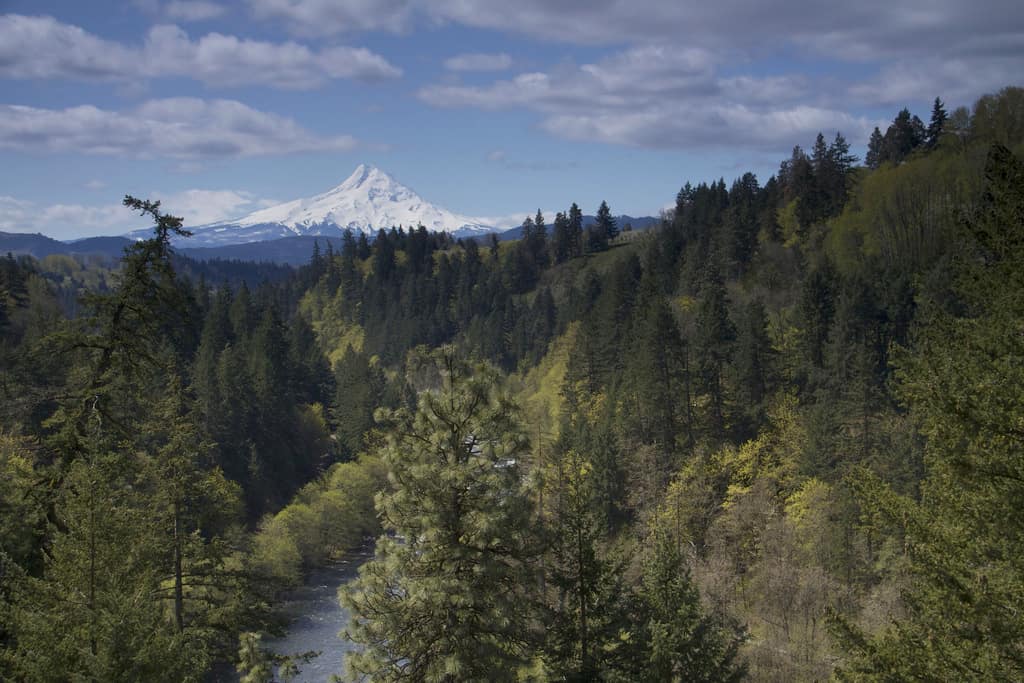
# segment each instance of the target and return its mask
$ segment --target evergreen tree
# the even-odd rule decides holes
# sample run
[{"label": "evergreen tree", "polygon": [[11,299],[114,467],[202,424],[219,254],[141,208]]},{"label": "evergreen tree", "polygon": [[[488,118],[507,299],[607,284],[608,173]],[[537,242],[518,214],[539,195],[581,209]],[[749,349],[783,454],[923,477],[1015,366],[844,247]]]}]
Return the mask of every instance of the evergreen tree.
[{"label": "evergreen tree", "polygon": [[604,526],[597,510],[599,496],[591,463],[571,449],[546,474],[553,484],[548,496],[554,499],[551,562],[547,568],[546,584],[554,591],[554,600],[549,609],[552,613],[546,633],[545,661],[547,670],[560,680],[581,682],[607,679],[614,670],[624,668],[627,625],[621,563],[605,557],[602,548]]},{"label": "evergreen tree", "polygon": [[885,160],[884,140],[881,132],[876,125],[873,131],[868,142],[865,160],[865,164],[868,168],[873,170],[878,168]]},{"label": "evergreen tree", "polygon": [[200,681],[208,668],[216,638],[197,603],[186,610],[186,568],[209,548],[210,536],[185,539],[198,532],[198,517],[184,511],[185,500],[197,505],[204,478],[193,459],[203,450],[194,421],[162,420],[174,433],[159,435],[140,420],[163,390],[173,406],[181,407],[181,385],[172,370],[181,352],[179,329],[188,306],[188,291],[178,279],[171,263],[170,235],[187,236],[178,218],[160,213],[159,204],[126,197],[125,206],[151,216],[156,223],[153,237],[127,248],[119,286],[110,292],[89,297],[91,315],[47,341],[78,365],[50,421],[46,445],[51,465],[41,472],[46,492],[48,561],[41,575],[22,575],[15,584],[7,621],[15,646],[4,658],[19,680]]},{"label": "evergreen tree", "polygon": [[936,97],[933,106],[930,122],[928,126],[925,138],[925,144],[928,149],[934,149],[938,144],[945,127],[948,116],[940,97]]},{"label": "evergreen tree", "polygon": [[365,261],[370,257],[372,250],[368,240],[366,232],[360,231],[357,243],[356,258],[361,261]]},{"label": "evergreen tree", "polygon": [[923,122],[915,115],[911,115],[908,109],[904,108],[898,113],[893,122],[886,131],[883,141],[883,160],[894,164],[898,164],[905,160],[914,150],[924,143],[926,134]]},{"label": "evergreen tree", "polygon": [[378,505],[387,534],[378,539],[375,559],[361,567],[359,578],[347,588],[342,598],[352,615],[347,635],[366,648],[348,658],[350,675],[381,681],[515,680],[517,670],[529,653],[528,610],[523,590],[534,586],[530,544],[532,511],[521,469],[529,448],[517,422],[515,409],[497,388],[494,371],[460,361],[450,347],[413,363],[417,375],[435,374],[434,387],[420,393],[416,415],[393,414],[397,426],[382,454],[395,489],[381,496]]},{"label": "evergreen tree", "polygon": [[615,219],[612,215],[607,203],[603,200],[598,209],[596,216],[596,228],[604,237],[609,242],[613,241],[619,234],[619,230]]},{"label": "evergreen tree", "polygon": [[738,324],[736,349],[733,361],[736,378],[737,404],[746,417],[745,436],[753,436],[762,422],[765,406],[765,400],[769,394],[773,353],[767,329],[767,321],[764,306],[760,300],[753,299],[744,306]]},{"label": "evergreen tree", "polygon": [[571,257],[577,257],[583,254],[584,246],[583,213],[574,201],[569,210],[568,217],[568,226]]},{"label": "evergreen tree", "polygon": [[626,369],[624,382],[632,395],[630,422],[640,429],[640,442],[655,445],[658,451],[661,469],[667,474],[673,464],[671,460],[678,439],[685,435],[687,441],[692,434],[692,425],[688,424],[691,411],[686,402],[684,349],[677,323],[664,299],[655,292],[642,301],[642,309],[634,323],[633,340]]},{"label": "evergreen tree", "polygon": [[648,651],[642,680],[654,682],[695,682],[718,683],[743,680],[746,673],[746,666],[738,661],[738,651],[743,639],[735,628],[714,615],[705,614],[699,594],[690,577],[690,573],[678,544],[666,534],[657,534],[644,566],[641,593],[647,614],[646,630]]},{"label": "evergreen tree", "polygon": [[384,388],[384,380],[379,370],[371,365],[369,359],[364,353],[355,351],[350,346],[338,363],[336,369],[336,391],[334,407],[338,444],[345,459],[352,459],[363,449],[364,436],[374,425],[373,416],[375,410],[381,406]]},{"label": "evergreen tree", "polygon": [[939,301],[928,302],[927,322],[915,351],[902,355],[899,372],[900,392],[927,441],[925,454],[928,473],[918,501],[899,496],[868,472],[858,472],[855,483],[869,510],[898,522],[904,531],[912,580],[904,594],[906,615],[872,638],[847,625],[841,629],[846,644],[857,656],[841,671],[840,680],[1018,680],[1024,676],[1020,645],[1024,640],[1022,577],[1024,573],[1024,528],[1018,502],[1024,494],[1024,439],[1015,424],[1024,410],[1024,376],[1020,363],[1024,348],[1019,331],[1024,305],[1024,165],[1006,147],[992,146],[986,167],[987,188],[982,208],[969,220],[959,256],[956,289],[962,300],[958,310],[946,311]]},{"label": "evergreen tree", "polygon": [[548,266],[548,240],[547,227],[542,212],[538,209],[534,221],[534,229],[530,243],[530,250],[533,262],[538,269],[542,270]]},{"label": "evergreen tree", "polygon": [[557,212],[554,220],[553,229],[552,251],[553,259],[556,264],[562,263],[572,257],[573,247],[573,237],[570,231],[570,225],[567,216],[562,212]]},{"label": "evergreen tree", "polygon": [[729,316],[729,299],[718,266],[712,261],[707,268],[696,320],[695,353],[699,370],[699,380],[702,393],[707,396],[706,426],[713,438],[724,437],[726,395],[725,369],[732,356],[732,348],[736,338],[736,328]]},{"label": "evergreen tree", "polygon": [[799,310],[803,324],[802,333],[805,350],[811,363],[818,368],[823,366],[825,349],[835,311],[834,295],[835,281],[835,272],[827,261],[823,266],[814,270],[807,278],[803,284]]}]

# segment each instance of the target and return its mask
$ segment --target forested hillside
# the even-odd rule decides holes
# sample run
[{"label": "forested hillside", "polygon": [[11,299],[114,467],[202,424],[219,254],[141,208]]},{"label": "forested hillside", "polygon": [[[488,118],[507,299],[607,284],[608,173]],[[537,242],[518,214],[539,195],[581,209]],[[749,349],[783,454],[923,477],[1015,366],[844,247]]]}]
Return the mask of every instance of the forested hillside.
[{"label": "forested hillside", "polygon": [[66,283],[32,259],[0,259],[0,676],[18,680],[212,680],[236,666],[251,681],[272,680],[272,663],[257,634],[275,632],[274,600],[311,568],[377,537],[375,557],[341,598],[355,616],[345,634],[364,646],[347,675],[380,680],[971,680],[1024,678],[1024,523],[1020,518],[1024,408],[1024,89],[1008,88],[948,115],[938,98],[927,123],[905,110],[872,136],[863,165],[841,134],[794,150],[773,177],[685,182],[658,228],[621,232],[605,202],[585,229],[581,207],[525,220],[519,241],[475,241],[397,228],[321,250],[295,273],[263,272],[260,286],[229,270],[190,278],[168,247],[182,223],[146,201],[126,198],[126,205],[157,222],[154,238],[132,245],[115,273],[65,261]]}]

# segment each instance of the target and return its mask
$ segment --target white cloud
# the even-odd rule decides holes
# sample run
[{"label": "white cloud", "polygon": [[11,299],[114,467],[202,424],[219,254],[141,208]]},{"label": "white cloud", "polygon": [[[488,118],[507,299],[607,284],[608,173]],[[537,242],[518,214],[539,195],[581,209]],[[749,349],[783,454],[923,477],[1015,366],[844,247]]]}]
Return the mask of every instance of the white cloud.
[{"label": "white cloud", "polygon": [[[470,107],[493,111],[517,107],[540,113],[542,130],[566,139],[655,148],[682,148],[741,145],[787,151],[793,144],[811,139],[819,131],[841,130],[856,141],[870,132],[869,122],[809,97],[813,86],[800,76],[718,76],[715,56],[708,50],[661,45],[649,45],[620,51],[596,62],[577,66],[563,64],[547,72],[525,73],[481,87],[459,84],[430,86],[419,90],[420,99],[436,107]],[[507,158],[488,158],[492,162],[513,166]]]},{"label": "white cloud", "polygon": [[57,237],[83,236],[87,234],[120,234],[139,222],[126,209],[119,205],[108,205],[90,206],[78,204],[65,204],[39,205],[33,202],[8,196],[0,196],[0,231],[24,233],[37,232]]},{"label": "white cloud", "polygon": [[302,35],[331,35],[348,32],[382,30],[393,32],[402,32],[411,28],[415,4],[409,0],[248,0],[255,17],[275,21],[284,20],[293,31]]},{"label": "white cloud", "polygon": [[[833,56],[861,55],[869,58],[911,51],[922,54],[966,47],[980,36],[1002,36],[1003,50],[1020,54],[1024,17],[1016,0],[986,0],[984,8],[957,0],[864,0],[854,3],[823,3],[812,0],[790,0],[785,3],[767,3],[744,0],[723,0],[713,3],[690,0],[598,0],[590,3],[577,0],[330,0],[248,0],[253,13],[261,19],[285,20],[294,31],[320,35],[369,30],[406,31],[416,26],[450,23],[523,35],[563,43],[619,45],[669,41],[726,51],[778,46],[786,44],[807,46]],[[984,49],[994,49],[987,40]]]},{"label": "white cloud", "polygon": [[577,67],[562,65],[549,73],[535,72],[521,74],[509,80],[498,81],[487,87],[456,85],[431,86],[419,90],[420,99],[439,107],[469,106],[487,109],[500,109],[512,106],[526,106],[548,112],[556,112],[578,107],[632,107],[642,97],[669,97],[683,93],[698,94],[717,87],[712,76],[712,58],[706,51],[662,46],[645,46],[624,51],[598,62]]},{"label": "white cloud", "polygon": [[164,9],[165,14],[172,19],[189,22],[203,21],[213,19],[223,15],[227,11],[224,6],[216,3],[203,0],[174,0],[166,5]]},{"label": "white cloud", "polygon": [[162,210],[173,215],[182,217],[186,226],[197,226],[240,217],[259,209],[274,205],[278,201],[267,199],[261,199],[252,193],[241,190],[215,190],[191,189],[180,192],[168,194],[153,192],[150,197],[160,200]]},{"label": "white cloud", "polygon": [[34,79],[61,77],[72,79],[99,79],[122,78],[126,77],[125,69],[134,70],[139,68],[139,55],[122,45],[101,39],[76,26],[61,23],[51,17],[31,17],[19,15],[0,15],[0,76],[11,78]]},{"label": "white cloud", "polygon": [[[1019,83],[1024,60],[1018,57],[986,56],[971,60],[959,58],[950,60],[924,59],[910,63],[897,63],[883,67],[876,76],[852,85],[850,91],[852,95],[863,101],[902,107],[914,101],[928,101],[937,96],[946,101],[968,104],[980,94],[995,92],[1008,85]],[[919,112],[922,117],[929,112]]]},{"label": "white cloud", "polygon": [[103,181],[97,179],[93,179],[85,183],[84,186],[87,189],[96,191],[106,188],[107,184]]},{"label": "white cloud", "polygon": [[59,110],[0,104],[0,148],[32,152],[70,152],[140,158],[163,157],[186,160],[243,157],[353,149],[357,142],[350,136],[320,137],[306,130],[291,118],[256,110],[233,100],[205,100],[194,98],[152,99],[127,112],[117,112],[86,105]]},{"label": "white cloud", "polygon": [[[0,231],[13,232],[38,232],[62,239],[75,238],[90,235],[119,235],[138,228],[143,221],[140,217],[120,204],[89,205],[66,203],[45,205],[8,196],[0,196]],[[182,217],[186,226],[196,226],[238,217],[277,203],[275,200],[260,198],[245,190],[222,190],[191,189],[172,193],[150,192],[148,198],[161,201],[161,209],[168,214]]]},{"label": "white cloud", "polygon": [[513,63],[511,56],[505,53],[494,54],[474,53],[464,53],[446,59],[444,63],[445,68],[452,71],[502,71],[510,68]]},{"label": "white cloud", "polygon": [[[981,5],[955,0],[865,0],[842,3],[822,3],[815,0],[789,0],[785,3],[721,0],[714,2],[647,0],[516,0],[385,0],[248,0],[256,17],[285,21],[295,32],[326,35],[365,30],[408,31],[414,28],[453,24],[561,43],[615,46],[658,44],[684,45],[709,50],[731,64],[771,62],[778,59],[810,61],[833,60],[861,69],[861,75],[840,77],[846,82],[832,87],[847,106],[875,106],[903,102],[911,96],[899,96],[901,86],[908,85],[914,94],[967,102],[985,92],[1019,81],[1024,51],[1024,17],[1019,0],[987,0]],[[914,78],[901,75],[914,71]]]},{"label": "white cloud", "polygon": [[366,81],[380,81],[399,77],[403,72],[381,56],[364,48],[330,47],[318,52],[295,42],[274,43],[244,39],[218,33],[209,33],[194,41],[179,26],[159,25],[150,29],[141,47],[133,47],[102,39],[78,27],[62,23],[51,17],[0,16],[0,77],[27,79],[60,78],[84,80],[131,81],[140,79],[170,77],[188,77],[211,85],[234,86],[258,84],[291,89],[314,88],[331,79],[344,78]]}]

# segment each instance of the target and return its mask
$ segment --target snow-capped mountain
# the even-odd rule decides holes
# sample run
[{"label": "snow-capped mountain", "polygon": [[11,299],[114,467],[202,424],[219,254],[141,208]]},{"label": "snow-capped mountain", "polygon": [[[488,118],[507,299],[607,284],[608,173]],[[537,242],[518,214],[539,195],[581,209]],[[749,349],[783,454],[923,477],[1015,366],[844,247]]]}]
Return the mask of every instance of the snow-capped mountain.
[{"label": "snow-capped mountain", "polygon": [[[299,199],[260,210],[239,218],[218,223],[189,227],[194,236],[186,241],[189,247],[216,246],[270,240],[294,236],[340,236],[346,228],[372,234],[398,225],[410,229],[422,224],[430,231],[447,232],[459,237],[484,234],[496,230],[472,218],[456,214],[430,203],[380,169],[370,165],[360,165],[343,183],[328,191],[309,198]],[[129,237],[148,237],[149,229],[130,233]]]}]

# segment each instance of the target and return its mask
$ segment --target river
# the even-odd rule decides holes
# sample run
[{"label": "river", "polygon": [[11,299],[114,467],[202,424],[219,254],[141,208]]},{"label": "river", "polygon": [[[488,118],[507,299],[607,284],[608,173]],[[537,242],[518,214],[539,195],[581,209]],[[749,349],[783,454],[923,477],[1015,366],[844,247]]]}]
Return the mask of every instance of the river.
[{"label": "river", "polygon": [[330,681],[332,674],[343,674],[345,654],[354,649],[355,645],[340,638],[339,634],[347,624],[349,613],[338,604],[337,594],[340,587],[355,577],[358,567],[373,555],[368,551],[363,553],[347,555],[346,560],[313,571],[302,587],[292,591],[282,605],[282,612],[291,619],[285,636],[265,641],[265,646],[273,652],[283,655],[294,655],[309,651],[320,651],[320,655],[309,662],[299,664],[302,673],[294,680],[298,683],[322,683]]}]

